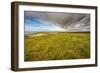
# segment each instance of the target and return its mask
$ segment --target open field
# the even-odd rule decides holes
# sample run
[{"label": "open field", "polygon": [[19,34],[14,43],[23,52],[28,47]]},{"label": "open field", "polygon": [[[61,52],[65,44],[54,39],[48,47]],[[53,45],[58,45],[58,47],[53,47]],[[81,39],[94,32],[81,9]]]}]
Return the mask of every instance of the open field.
[{"label": "open field", "polygon": [[25,46],[24,55],[24,60],[27,61],[35,61],[50,60],[57,60],[72,59],[83,59],[90,58],[90,33],[88,32],[37,32],[39,33],[32,34],[24,37],[24,48]]}]

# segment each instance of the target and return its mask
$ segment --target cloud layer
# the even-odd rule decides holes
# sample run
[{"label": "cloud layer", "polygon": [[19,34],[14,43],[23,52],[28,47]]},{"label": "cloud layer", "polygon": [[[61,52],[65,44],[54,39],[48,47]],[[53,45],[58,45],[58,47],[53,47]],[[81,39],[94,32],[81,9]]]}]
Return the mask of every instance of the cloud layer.
[{"label": "cloud layer", "polygon": [[43,31],[47,30],[51,30],[55,31],[53,30],[58,31],[56,30],[62,31],[60,30],[72,32],[74,31],[75,32],[82,32],[87,31],[85,32],[90,31],[90,14],[76,13],[66,13],[52,12],[41,12],[29,11],[25,11],[24,14],[25,18],[24,16],[25,28],[25,29],[27,32],[30,28],[30,32],[32,30],[45,30]]}]

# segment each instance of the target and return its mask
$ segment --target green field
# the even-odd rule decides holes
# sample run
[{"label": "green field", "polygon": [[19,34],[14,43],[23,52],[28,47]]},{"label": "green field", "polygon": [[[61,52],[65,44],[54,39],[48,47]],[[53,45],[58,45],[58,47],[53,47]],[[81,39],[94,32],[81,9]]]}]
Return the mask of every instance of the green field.
[{"label": "green field", "polygon": [[70,33],[66,32],[39,32],[37,33],[28,35],[30,36],[25,36],[24,39],[24,46],[25,50],[24,51],[24,60],[27,61],[35,61],[50,60],[57,60],[72,59],[83,59],[90,58],[90,33],[88,32],[68,32]]}]

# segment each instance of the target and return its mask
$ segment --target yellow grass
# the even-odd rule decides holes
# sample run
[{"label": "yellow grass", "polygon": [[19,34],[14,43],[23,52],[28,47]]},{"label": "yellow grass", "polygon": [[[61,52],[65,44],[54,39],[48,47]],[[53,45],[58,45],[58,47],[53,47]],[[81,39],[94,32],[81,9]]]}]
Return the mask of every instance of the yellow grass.
[{"label": "yellow grass", "polygon": [[26,61],[34,61],[49,60],[57,60],[72,59],[81,59],[90,58],[90,36],[89,34],[91,33],[87,32],[78,32],[80,33],[74,32],[68,32],[70,33],[64,32],[49,32],[43,33],[45,32],[40,32],[36,34],[37,35],[42,34],[42,36],[38,36],[34,37],[33,36],[35,36],[35,34],[32,35],[32,37],[31,36],[27,37],[25,37],[24,42],[25,47],[24,54],[25,52],[24,59]]}]

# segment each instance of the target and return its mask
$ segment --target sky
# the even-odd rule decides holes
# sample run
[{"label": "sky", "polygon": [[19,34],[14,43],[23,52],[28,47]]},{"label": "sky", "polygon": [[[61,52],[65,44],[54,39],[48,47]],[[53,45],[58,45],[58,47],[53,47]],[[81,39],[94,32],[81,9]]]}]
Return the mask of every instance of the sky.
[{"label": "sky", "polygon": [[80,13],[82,14],[78,13],[67,13],[53,12],[41,12],[37,11],[39,12],[33,11],[24,11],[24,18],[25,32],[33,32],[48,31],[59,31],[74,32],[85,32],[90,31],[90,14],[86,14]]},{"label": "sky", "polygon": [[29,16],[25,16],[25,22],[24,20],[25,26],[25,31],[63,31],[66,30],[59,27],[57,27],[54,23],[50,22],[43,21],[38,18]]}]

